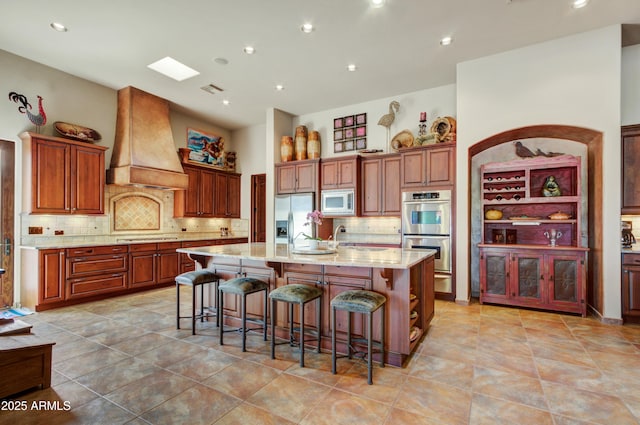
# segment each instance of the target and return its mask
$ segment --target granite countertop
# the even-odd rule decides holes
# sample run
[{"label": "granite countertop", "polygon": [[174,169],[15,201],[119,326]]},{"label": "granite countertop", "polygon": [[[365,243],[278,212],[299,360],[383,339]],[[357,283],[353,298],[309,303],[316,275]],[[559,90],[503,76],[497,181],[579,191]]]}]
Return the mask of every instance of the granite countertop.
[{"label": "granite countertop", "polygon": [[336,251],[323,254],[303,254],[286,244],[246,243],[240,244],[209,246],[177,249],[178,252],[197,255],[226,257],[247,260],[254,260],[270,262],[305,264],[313,264],[364,267],[379,267],[397,269],[407,269],[436,254],[436,250],[410,250],[399,248],[348,246],[339,246]]},{"label": "granite countertop", "polygon": [[143,243],[178,242],[184,241],[207,240],[225,240],[241,238],[247,238],[247,235],[242,235],[234,234],[226,236],[221,236],[219,232],[204,233],[194,232],[185,232],[183,233],[174,233],[149,235],[108,235],[84,237],[71,236],[67,237],[54,236],[32,244],[21,244],[20,247],[27,249],[42,249],[71,248],[104,245],[123,245]]}]

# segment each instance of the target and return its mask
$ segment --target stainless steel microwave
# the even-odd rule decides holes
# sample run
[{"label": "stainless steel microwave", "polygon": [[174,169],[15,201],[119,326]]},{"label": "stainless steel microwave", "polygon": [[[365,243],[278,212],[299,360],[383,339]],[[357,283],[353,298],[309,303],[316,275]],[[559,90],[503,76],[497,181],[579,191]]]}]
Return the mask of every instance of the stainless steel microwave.
[{"label": "stainless steel microwave", "polygon": [[336,190],[323,190],[321,193],[321,210],[324,215],[331,216],[355,216],[355,208],[354,189],[338,189]]}]

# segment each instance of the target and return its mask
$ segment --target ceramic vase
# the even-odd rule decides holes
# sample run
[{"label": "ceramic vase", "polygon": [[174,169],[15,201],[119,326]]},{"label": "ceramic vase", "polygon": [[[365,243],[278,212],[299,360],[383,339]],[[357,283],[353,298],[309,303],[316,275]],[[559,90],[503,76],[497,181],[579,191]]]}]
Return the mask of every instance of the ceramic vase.
[{"label": "ceramic vase", "polygon": [[307,145],[307,159],[316,159],[320,158],[320,136],[318,131],[311,131],[308,136]]},{"label": "ceramic vase", "polygon": [[281,162],[288,162],[293,160],[293,151],[294,153],[293,138],[290,136],[282,136],[281,141],[280,147],[281,155]]},{"label": "ceramic vase", "polygon": [[307,145],[307,128],[304,126],[297,126],[295,132],[295,154],[296,160],[303,160],[307,158],[307,151],[306,153]]}]

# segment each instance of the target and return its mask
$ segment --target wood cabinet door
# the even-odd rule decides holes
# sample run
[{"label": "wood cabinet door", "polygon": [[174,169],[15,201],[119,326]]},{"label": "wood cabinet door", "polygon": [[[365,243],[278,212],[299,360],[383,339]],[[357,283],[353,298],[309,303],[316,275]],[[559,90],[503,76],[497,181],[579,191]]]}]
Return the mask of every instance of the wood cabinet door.
[{"label": "wood cabinet door", "polygon": [[381,214],[387,216],[401,216],[401,201],[400,178],[401,159],[399,155],[392,157],[384,158],[382,161],[382,209]]},{"label": "wood cabinet door", "polygon": [[622,214],[640,214],[640,125],[635,125],[631,126],[622,126],[622,168],[621,173],[622,183],[622,205],[621,210]]},{"label": "wood cabinet door", "polygon": [[227,212],[229,218],[240,218],[241,214],[241,180],[240,176],[236,175],[228,175],[228,182],[227,186],[228,190],[227,195]]},{"label": "wood cabinet door", "polygon": [[480,257],[480,302],[486,301],[490,302],[501,301],[505,301],[508,297],[510,273],[510,254],[499,251],[481,250]]},{"label": "wood cabinet door", "polygon": [[215,173],[215,187],[214,192],[215,196],[214,207],[214,216],[219,217],[225,217],[229,214],[227,213],[228,195],[228,179],[226,174],[222,173]]},{"label": "wood cabinet door", "polygon": [[37,213],[67,214],[71,212],[71,205],[70,180],[71,173],[70,154],[71,146],[63,143],[33,139],[32,170],[32,212]]},{"label": "wood cabinet door", "polygon": [[424,151],[420,150],[413,152],[404,152],[401,156],[401,178],[403,188],[418,187],[424,186],[426,184],[425,155]]},{"label": "wood cabinet door", "polygon": [[[381,214],[382,204],[382,159],[368,159],[362,161],[362,171],[361,175],[362,185],[362,206],[361,215],[366,216],[377,216]],[[399,198],[399,186],[396,190]]]},{"label": "wood cabinet door", "polygon": [[548,302],[550,306],[569,311],[573,311],[582,313],[586,313],[586,302],[583,288],[586,284],[584,281],[584,254],[559,254],[547,255],[548,290]]},{"label": "wood cabinet door", "polygon": [[629,321],[636,322],[640,321],[640,266],[625,266],[622,275],[622,313],[624,321]]},{"label": "wood cabinet door", "polygon": [[39,296],[39,304],[42,304],[61,301],[65,300],[65,293],[64,288],[66,279],[65,268],[65,257],[64,250],[60,249],[46,249],[39,251],[39,269],[40,273]]},{"label": "wood cabinet door", "polygon": [[180,258],[179,253],[172,251],[162,251],[157,254],[157,283],[160,284],[173,282],[178,274],[180,274]]},{"label": "wood cabinet door", "polygon": [[317,174],[318,162],[303,164],[296,166],[296,186],[295,191],[299,193],[310,192],[315,192],[317,188]]},{"label": "wood cabinet door", "polygon": [[214,203],[215,201],[216,173],[212,171],[200,170],[200,176],[199,183],[200,187],[199,200],[199,217],[215,217],[215,207]]},{"label": "wood cabinet door", "polygon": [[279,164],[275,166],[276,172],[277,194],[284,194],[295,193],[296,189],[296,166],[292,164],[288,164],[284,165]]},{"label": "wood cabinet door", "polygon": [[71,150],[71,212],[81,214],[104,214],[104,196],[105,176],[104,151],[86,147],[73,146]]},{"label": "wood cabinet door", "polygon": [[338,187],[338,161],[332,160],[328,160],[326,161],[322,161],[320,166],[321,170],[320,175],[321,173],[321,189],[334,189]]},{"label": "wood cabinet door", "polygon": [[425,152],[426,154],[426,185],[453,185],[455,180],[454,158],[455,152],[452,147],[445,147],[447,148],[435,149],[431,149]]},{"label": "wood cabinet door", "polygon": [[[191,217],[197,217],[199,214],[199,202],[201,190],[200,185],[200,172],[196,169],[188,167],[183,167],[185,173],[188,177],[188,187],[184,192],[183,199],[184,197],[184,216]],[[175,208],[179,210],[179,206]]]},{"label": "wood cabinet door", "polygon": [[508,288],[509,296],[526,305],[537,306],[544,304],[547,298],[545,280],[546,282],[544,256],[537,253],[515,253],[512,257],[512,264],[510,284]]},{"label": "wood cabinet door", "polygon": [[130,267],[129,271],[130,275],[130,287],[138,287],[155,285],[157,281],[156,254],[155,250],[149,252],[145,252],[130,254]]}]

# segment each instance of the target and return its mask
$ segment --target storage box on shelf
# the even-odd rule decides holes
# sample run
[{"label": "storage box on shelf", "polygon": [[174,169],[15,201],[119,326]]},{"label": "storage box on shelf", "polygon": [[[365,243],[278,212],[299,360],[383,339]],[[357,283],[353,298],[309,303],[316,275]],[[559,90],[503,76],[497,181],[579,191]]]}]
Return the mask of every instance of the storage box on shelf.
[{"label": "storage box on shelf", "polygon": [[[581,158],[564,155],[552,158],[541,158],[486,164],[481,167],[482,221],[480,251],[480,302],[498,303],[577,313],[586,316],[586,255],[589,248],[582,247],[581,197]],[[557,187],[549,183],[555,181]]]}]

